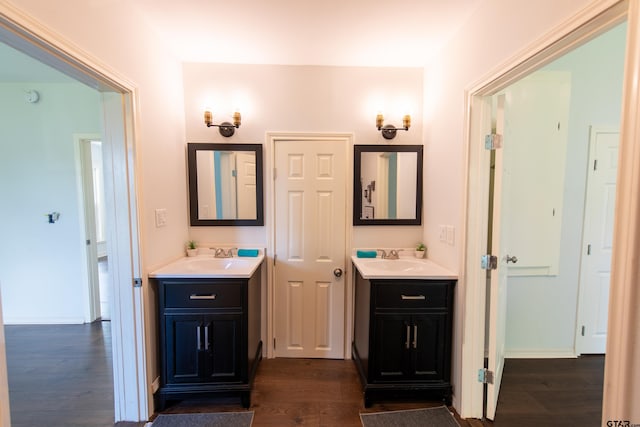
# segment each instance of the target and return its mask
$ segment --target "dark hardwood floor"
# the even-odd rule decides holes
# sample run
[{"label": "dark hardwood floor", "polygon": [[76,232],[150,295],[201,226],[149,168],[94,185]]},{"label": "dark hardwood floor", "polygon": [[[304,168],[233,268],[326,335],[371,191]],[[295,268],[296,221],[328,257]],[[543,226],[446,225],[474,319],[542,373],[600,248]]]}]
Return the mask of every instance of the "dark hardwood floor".
[{"label": "dark hardwood floor", "polygon": [[[6,326],[12,427],[57,426],[113,427],[113,394],[109,322],[98,322],[88,325]],[[360,427],[359,413],[437,406],[440,402],[377,402],[370,408],[364,409],[359,380],[352,360],[266,359],[260,363],[254,386],[251,410],[255,411],[253,427],[288,426],[302,425]],[[457,419],[462,427],[555,426],[600,426],[604,356],[588,356],[577,359],[507,360],[495,422]],[[228,411],[244,411],[236,397],[178,402],[168,407],[163,413]],[[145,423],[118,423],[117,427],[142,427]]]},{"label": "dark hardwood floor", "polygon": [[9,390],[12,427],[55,426],[76,427],[97,427],[114,426],[114,407],[110,323],[106,322],[95,322],[87,325],[35,325],[5,326]]}]

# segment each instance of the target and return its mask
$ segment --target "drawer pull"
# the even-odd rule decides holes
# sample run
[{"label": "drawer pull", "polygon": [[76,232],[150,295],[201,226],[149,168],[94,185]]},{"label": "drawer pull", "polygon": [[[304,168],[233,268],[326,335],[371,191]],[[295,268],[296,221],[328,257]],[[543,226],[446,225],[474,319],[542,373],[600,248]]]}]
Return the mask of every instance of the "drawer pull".
[{"label": "drawer pull", "polygon": [[191,300],[215,300],[216,298],[216,294],[209,294],[203,295],[195,294],[191,294],[190,297]]},{"label": "drawer pull", "polygon": [[205,348],[204,346],[205,351],[208,351],[209,349],[209,336],[208,325],[204,327],[205,341]]},{"label": "drawer pull", "polygon": [[413,348],[416,349],[417,347],[417,342],[418,330],[418,326],[416,325],[414,325],[414,333]]},{"label": "drawer pull", "polygon": [[200,351],[201,349],[201,326],[197,326],[196,333],[197,331],[197,350]]},{"label": "drawer pull", "polygon": [[426,300],[426,297],[423,295],[401,295],[402,300]]}]

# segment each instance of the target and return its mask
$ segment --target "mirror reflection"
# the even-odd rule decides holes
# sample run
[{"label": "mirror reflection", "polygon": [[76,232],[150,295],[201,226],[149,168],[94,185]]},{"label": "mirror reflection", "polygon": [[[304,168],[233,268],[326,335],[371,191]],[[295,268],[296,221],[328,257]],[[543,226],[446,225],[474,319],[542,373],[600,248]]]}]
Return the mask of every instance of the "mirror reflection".
[{"label": "mirror reflection", "polygon": [[354,225],[419,225],[421,221],[422,189],[422,146],[383,145],[355,145],[354,150],[354,214]]},{"label": "mirror reflection", "polygon": [[188,144],[188,154],[190,206],[191,225],[263,225],[262,200],[262,146],[249,144]]}]

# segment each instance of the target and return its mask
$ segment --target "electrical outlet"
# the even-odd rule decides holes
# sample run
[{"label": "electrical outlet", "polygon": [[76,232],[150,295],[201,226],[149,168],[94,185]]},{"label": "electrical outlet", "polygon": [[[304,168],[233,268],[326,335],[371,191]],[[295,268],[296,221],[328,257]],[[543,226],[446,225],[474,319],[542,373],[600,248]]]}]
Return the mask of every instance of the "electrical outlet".
[{"label": "electrical outlet", "polygon": [[451,225],[447,225],[449,226],[446,226],[446,241],[448,244],[453,246],[455,243],[455,227]]},{"label": "electrical outlet", "polygon": [[167,210],[163,208],[164,209],[156,209],[155,212],[155,219],[156,227],[163,227],[167,225]]},{"label": "electrical outlet", "polygon": [[445,225],[439,225],[439,240],[442,242],[446,242],[447,240],[447,230]]}]

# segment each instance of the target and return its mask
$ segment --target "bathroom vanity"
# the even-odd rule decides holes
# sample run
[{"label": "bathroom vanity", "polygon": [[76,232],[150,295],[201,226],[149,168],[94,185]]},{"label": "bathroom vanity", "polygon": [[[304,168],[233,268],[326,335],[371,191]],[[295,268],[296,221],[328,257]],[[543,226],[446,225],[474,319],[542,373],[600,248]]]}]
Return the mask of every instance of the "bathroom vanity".
[{"label": "bathroom vanity", "polygon": [[375,398],[424,397],[441,399],[447,404],[451,404],[451,359],[453,304],[453,294],[457,277],[443,268],[427,260],[408,259],[402,258],[398,260],[362,259],[353,257],[355,276],[355,312],[352,354],[363,385],[365,407],[369,407]]},{"label": "bathroom vanity", "polygon": [[178,400],[216,395],[240,395],[243,407],[248,408],[251,403],[250,395],[253,380],[262,354],[261,329],[261,267],[263,256],[252,259],[219,259],[208,257],[185,258],[153,272],[150,277],[157,287],[158,303],[158,348],[160,372],[160,386],[155,394],[156,410],[162,410],[168,400]]}]

